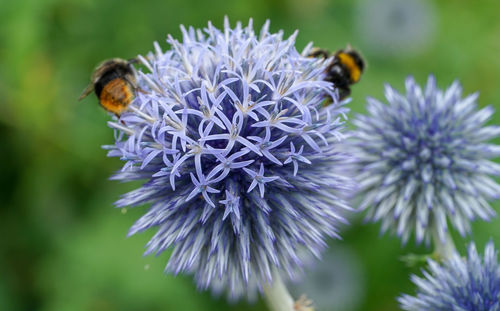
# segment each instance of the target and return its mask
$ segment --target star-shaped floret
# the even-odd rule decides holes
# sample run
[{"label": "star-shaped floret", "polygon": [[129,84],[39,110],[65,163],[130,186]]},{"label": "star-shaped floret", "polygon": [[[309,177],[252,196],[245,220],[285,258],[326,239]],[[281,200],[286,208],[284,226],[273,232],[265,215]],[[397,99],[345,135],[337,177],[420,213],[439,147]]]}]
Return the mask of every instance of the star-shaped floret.
[{"label": "star-shaped floret", "polygon": [[261,198],[265,197],[264,196],[265,188],[265,183],[268,183],[276,180],[279,179],[279,176],[273,176],[265,177],[264,174],[264,166],[261,162],[260,168],[258,173],[246,168],[243,168],[244,171],[253,178],[252,182],[249,187],[247,191],[247,192],[251,192],[258,184],[260,193]]}]

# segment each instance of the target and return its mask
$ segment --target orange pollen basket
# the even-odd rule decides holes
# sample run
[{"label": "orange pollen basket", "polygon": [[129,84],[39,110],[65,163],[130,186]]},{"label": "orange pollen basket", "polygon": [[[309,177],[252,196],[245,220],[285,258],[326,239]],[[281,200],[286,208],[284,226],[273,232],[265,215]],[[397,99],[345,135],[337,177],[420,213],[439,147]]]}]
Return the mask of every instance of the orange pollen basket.
[{"label": "orange pollen basket", "polygon": [[99,100],[102,107],[108,111],[114,113],[118,116],[126,110],[131,102],[134,96],[134,92],[129,83],[125,80],[121,78],[116,78],[107,83],[102,90]]}]

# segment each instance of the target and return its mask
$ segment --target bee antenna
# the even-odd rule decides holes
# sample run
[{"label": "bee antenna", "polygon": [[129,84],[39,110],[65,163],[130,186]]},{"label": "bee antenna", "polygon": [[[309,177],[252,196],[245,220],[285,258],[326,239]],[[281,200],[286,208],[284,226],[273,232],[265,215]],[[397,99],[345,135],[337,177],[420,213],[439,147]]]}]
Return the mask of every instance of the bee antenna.
[{"label": "bee antenna", "polygon": [[136,57],[132,58],[131,58],[126,61],[130,64],[134,64],[139,63],[139,59]]}]

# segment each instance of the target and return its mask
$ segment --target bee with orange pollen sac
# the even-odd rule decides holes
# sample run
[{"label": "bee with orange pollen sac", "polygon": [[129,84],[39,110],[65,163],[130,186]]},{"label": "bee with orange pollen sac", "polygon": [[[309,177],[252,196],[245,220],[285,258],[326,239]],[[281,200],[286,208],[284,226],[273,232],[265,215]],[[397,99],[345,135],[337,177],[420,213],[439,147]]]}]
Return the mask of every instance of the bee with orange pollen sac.
[{"label": "bee with orange pollen sac", "polygon": [[79,98],[80,101],[94,91],[99,101],[99,104],[106,110],[115,114],[118,118],[126,110],[134,98],[136,89],[136,72],[132,64],[136,62],[136,59],[126,60],[119,58],[114,58],[105,61],[98,65],[92,74],[90,83]]}]

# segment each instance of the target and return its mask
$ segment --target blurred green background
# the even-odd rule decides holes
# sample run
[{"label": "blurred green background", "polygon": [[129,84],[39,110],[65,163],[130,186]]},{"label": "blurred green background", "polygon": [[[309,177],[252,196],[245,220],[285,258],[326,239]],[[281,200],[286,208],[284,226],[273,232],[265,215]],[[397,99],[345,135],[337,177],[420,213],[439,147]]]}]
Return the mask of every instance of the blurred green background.
[{"label": "blurred green background", "polygon": [[[251,0],[247,1],[97,0],[0,0],[0,192],[2,201],[0,211],[0,310],[220,310],[266,310],[262,301],[232,305],[207,293],[198,293],[190,277],[162,274],[168,255],[142,257],[144,246],[152,232],[126,239],[127,229],[148,207],[129,210],[125,213],[112,207],[118,196],[137,185],[114,183],[107,178],[122,165],[117,158],[109,159],[100,147],[113,141],[112,132],[106,125],[109,116],[99,107],[94,95],[82,102],[76,102],[94,66],[103,59],[117,56],[127,58],[148,52],[156,39],[166,49],[166,34],[180,37],[179,24],[204,27],[209,19],[220,28],[225,14],[233,22],[254,17],[254,26],[259,27],[270,17],[273,32],[283,28],[288,36],[295,28],[300,30],[297,45],[300,51],[310,40],[318,46],[334,50],[350,43],[363,52],[369,66],[360,84],[353,86],[352,112],[364,112],[364,96],[382,97],[384,81],[402,89],[407,74],[412,74],[423,84],[429,73],[435,73],[440,87],[445,87],[456,78],[460,79],[466,93],[481,91],[480,104],[500,107],[500,25],[498,0],[471,1],[467,0],[439,1],[407,0]],[[414,288],[407,277],[411,273],[418,273],[419,269],[406,267],[398,258],[409,252],[424,253],[430,250],[424,246],[417,247],[411,242],[405,247],[392,235],[379,236],[379,224],[363,225],[360,216],[343,232],[344,241],[331,241],[331,249],[322,264],[332,275],[326,278],[317,277],[296,286],[295,292],[304,291],[303,284],[320,284],[317,295],[311,292],[315,285],[306,286],[305,291],[318,302],[319,310],[349,311],[360,310],[399,310],[395,298],[402,292],[413,293]],[[500,219],[489,223],[475,223],[472,238],[482,247],[491,236],[500,247]],[[457,245],[462,251],[468,240],[455,235]],[[500,123],[498,112],[492,122]],[[334,297],[338,301],[322,302]]]}]

